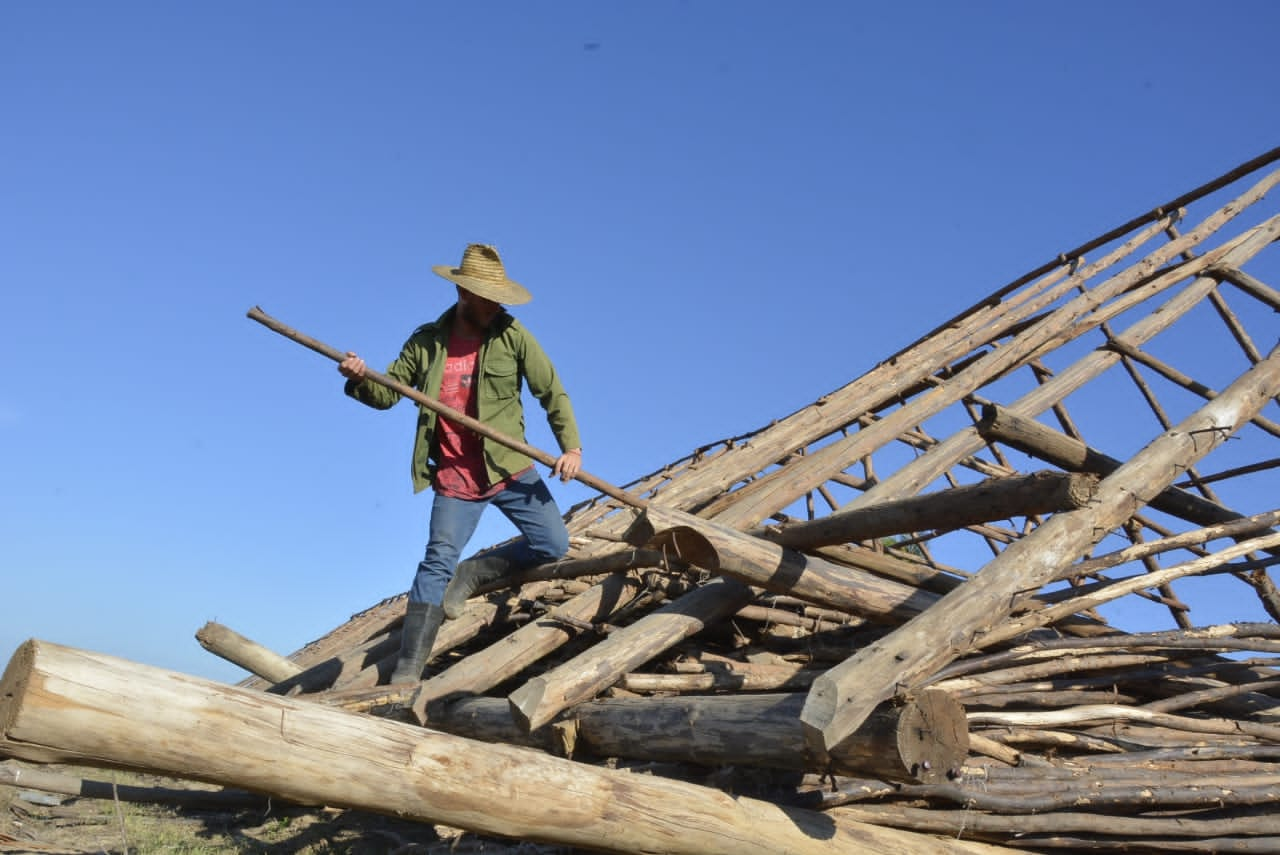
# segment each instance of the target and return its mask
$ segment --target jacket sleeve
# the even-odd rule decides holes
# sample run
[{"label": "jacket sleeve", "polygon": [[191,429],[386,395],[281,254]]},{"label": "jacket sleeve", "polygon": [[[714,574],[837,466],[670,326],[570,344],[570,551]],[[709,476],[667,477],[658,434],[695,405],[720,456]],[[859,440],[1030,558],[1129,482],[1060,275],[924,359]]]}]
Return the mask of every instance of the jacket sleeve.
[{"label": "jacket sleeve", "polygon": [[553,365],[532,334],[523,329],[522,356],[522,371],[531,392],[545,411],[548,423],[562,451],[581,447],[581,440],[572,405]]},{"label": "jacket sleeve", "polygon": [[[425,375],[425,367],[421,365],[424,356],[424,352],[412,336],[403,346],[399,355],[384,372],[388,377],[408,386],[414,386],[417,379]],[[359,383],[349,379],[343,388],[345,394],[373,408],[383,410],[391,408],[402,398],[401,394],[373,381],[367,379]]]}]

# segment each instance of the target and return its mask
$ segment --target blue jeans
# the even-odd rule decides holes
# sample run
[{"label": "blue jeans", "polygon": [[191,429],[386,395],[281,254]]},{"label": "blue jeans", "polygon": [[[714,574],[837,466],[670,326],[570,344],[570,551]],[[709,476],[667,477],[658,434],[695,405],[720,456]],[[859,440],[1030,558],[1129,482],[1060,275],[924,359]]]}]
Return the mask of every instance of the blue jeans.
[{"label": "blue jeans", "polygon": [[462,550],[474,532],[486,507],[492,503],[517,527],[523,537],[492,552],[504,555],[521,567],[557,560],[568,551],[569,537],[559,509],[546,484],[535,470],[531,468],[492,498],[484,500],[465,500],[435,494],[432,507],[428,541],[424,559],[419,564],[408,598],[413,602],[441,604],[446,586],[455,572]]}]

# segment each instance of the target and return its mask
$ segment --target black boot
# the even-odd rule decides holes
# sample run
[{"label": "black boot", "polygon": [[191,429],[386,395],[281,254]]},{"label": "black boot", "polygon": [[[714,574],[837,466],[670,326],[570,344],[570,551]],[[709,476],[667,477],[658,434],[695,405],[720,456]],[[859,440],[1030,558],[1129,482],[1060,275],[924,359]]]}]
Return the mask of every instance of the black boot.
[{"label": "black boot", "polygon": [[401,636],[401,647],[398,660],[390,680],[392,684],[419,681],[443,619],[443,611],[439,605],[411,601],[407,605]]},{"label": "black boot", "polygon": [[464,560],[459,564],[445,591],[442,604],[445,615],[450,619],[455,619],[461,615],[469,598],[482,586],[515,572],[519,568],[518,564],[502,554],[491,554]]}]

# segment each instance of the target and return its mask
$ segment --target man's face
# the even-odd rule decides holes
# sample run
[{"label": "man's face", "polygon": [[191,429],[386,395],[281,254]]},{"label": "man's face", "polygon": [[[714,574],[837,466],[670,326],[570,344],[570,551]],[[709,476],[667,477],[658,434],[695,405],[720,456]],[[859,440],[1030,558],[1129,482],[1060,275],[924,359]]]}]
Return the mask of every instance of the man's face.
[{"label": "man's face", "polygon": [[501,304],[479,296],[457,285],[459,312],[466,322],[480,329],[486,329],[501,310]]}]

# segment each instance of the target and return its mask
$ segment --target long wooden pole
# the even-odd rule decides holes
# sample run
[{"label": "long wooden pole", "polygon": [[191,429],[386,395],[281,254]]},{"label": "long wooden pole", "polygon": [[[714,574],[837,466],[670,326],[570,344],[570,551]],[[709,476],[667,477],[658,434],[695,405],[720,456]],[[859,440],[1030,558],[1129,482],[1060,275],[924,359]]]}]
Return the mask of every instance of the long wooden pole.
[{"label": "long wooden pole", "polygon": [[[365,375],[366,379],[386,387],[478,434],[519,452],[549,467],[553,467],[557,458],[553,455],[499,431],[485,424],[377,371],[367,369]],[[247,317],[288,338],[338,363],[346,358],[346,354],[297,330],[282,323],[255,306],[247,312]],[[647,506],[647,501],[631,494],[581,469],[574,477],[578,481],[630,506],[642,509]]]}]

